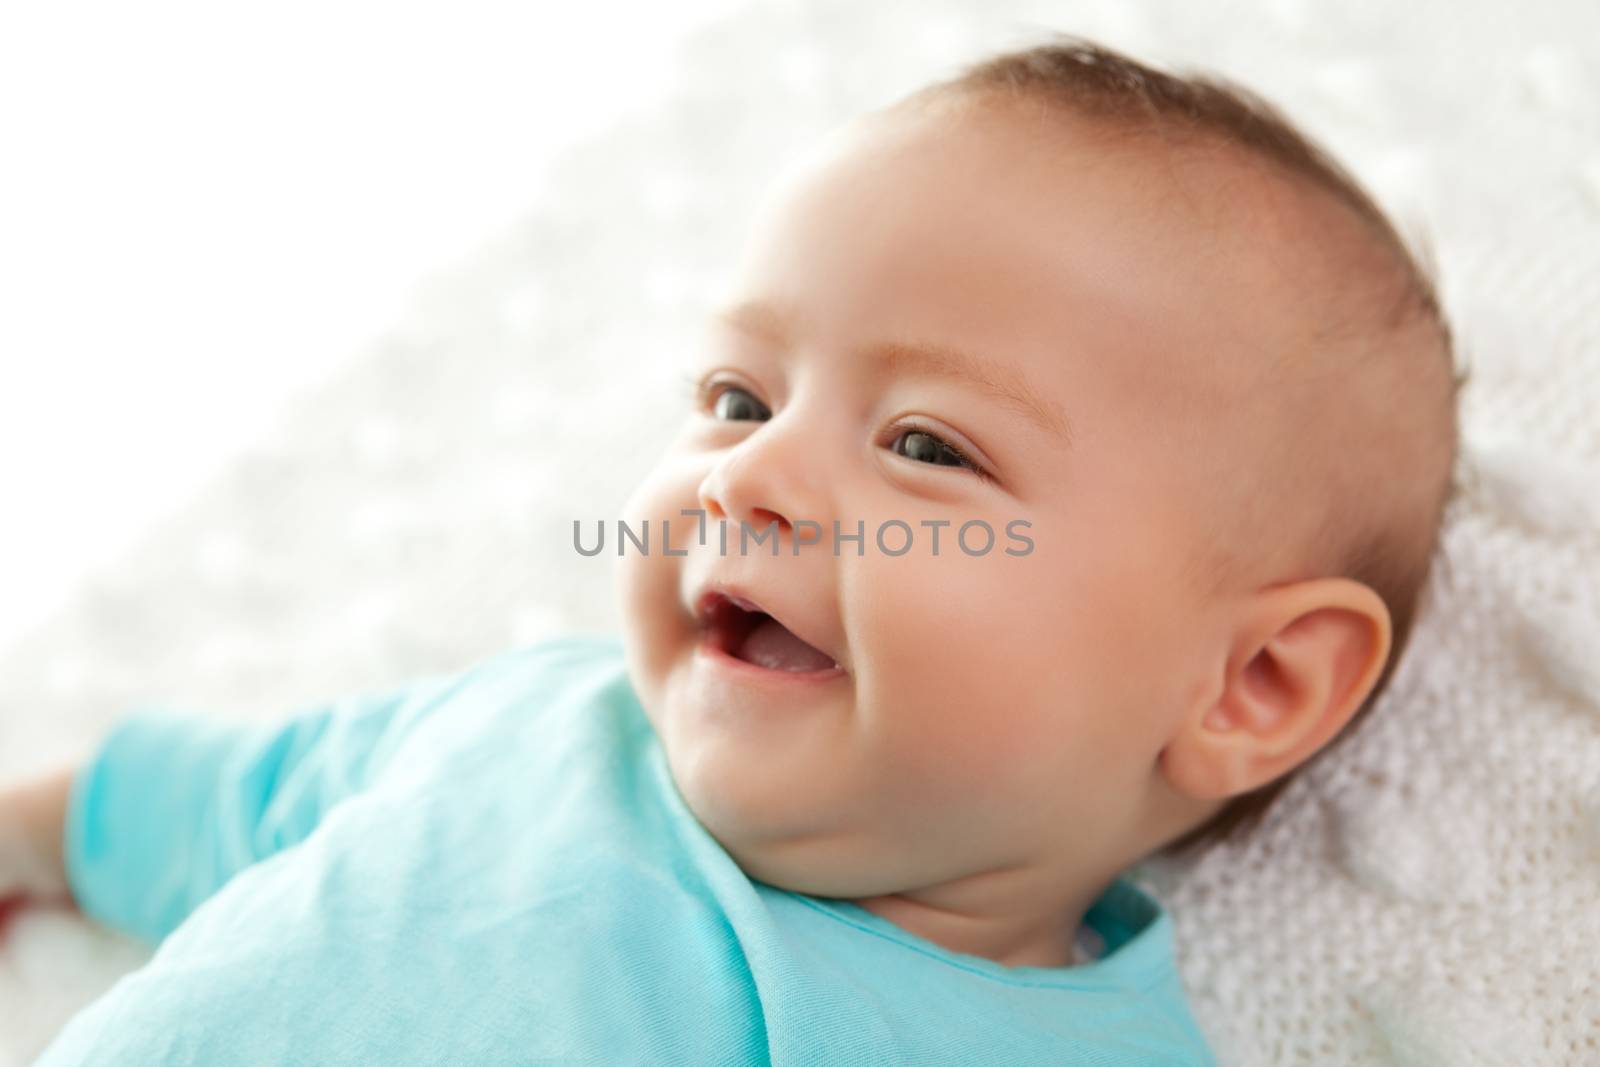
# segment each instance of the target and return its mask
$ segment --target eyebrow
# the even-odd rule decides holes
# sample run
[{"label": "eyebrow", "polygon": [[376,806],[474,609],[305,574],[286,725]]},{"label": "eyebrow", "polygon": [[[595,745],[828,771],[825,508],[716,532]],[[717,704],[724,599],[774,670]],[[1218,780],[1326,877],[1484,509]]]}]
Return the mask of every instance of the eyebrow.
[{"label": "eyebrow", "polygon": [[[1017,372],[993,360],[938,343],[898,339],[869,343],[854,354],[858,359],[876,364],[887,372],[898,371],[962,382],[1015,410],[1050,435],[1070,447],[1073,437],[1070,424],[1058,405],[1041,400],[1036,390]],[[713,311],[713,319],[745,333],[787,348],[792,342],[798,317],[791,311],[765,301],[747,300]]]}]

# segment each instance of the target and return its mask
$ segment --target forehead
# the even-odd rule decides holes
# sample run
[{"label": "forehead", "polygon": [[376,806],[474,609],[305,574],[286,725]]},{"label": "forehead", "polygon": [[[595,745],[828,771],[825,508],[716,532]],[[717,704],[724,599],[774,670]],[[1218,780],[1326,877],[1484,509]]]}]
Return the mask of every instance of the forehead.
[{"label": "forehead", "polygon": [[1152,403],[1175,388],[1220,387],[1229,351],[1255,346],[1276,326],[1290,273],[1288,258],[1261,254],[1261,243],[1240,232],[1275,216],[1261,200],[1261,179],[1240,166],[1201,159],[1178,166],[1169,155],[1109,134],[1103,126],[997,110],[959,112],[936,107],[860,119],[838,133],[773,191],[759,213],[739,276],[738,293],[797,309],[815,332],[807,340],[829,351],[849,351],[881,334],[926,338],[1029,368],[1029,378],[1057,395],[1101,391],[1096,403],[1125,399]]}]

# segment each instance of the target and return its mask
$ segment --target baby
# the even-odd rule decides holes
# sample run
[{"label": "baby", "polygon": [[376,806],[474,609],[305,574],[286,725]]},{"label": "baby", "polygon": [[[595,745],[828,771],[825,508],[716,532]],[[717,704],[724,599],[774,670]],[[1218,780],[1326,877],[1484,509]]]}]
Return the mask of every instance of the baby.
[{"label": "baby", "polygon": [[0,890],[70,893],[87,916],[161,946],[152,960],[70,1021],[41,1064],[1213,1064],[1174,965],[1171,917],[1124,874],[1145,857],[1222,841],[1255,823],[1289,776],[1369,710],[1403,651],[1454,481],[1457,392],[1449,334],[1428,278],[1360,187],[1265,104],[1224,82],[1167,75],[1076,37],[989,59],[840,129],[766,201],[727,300],[712,315],[682,432],[624,509],[616,551],[622,639],[571,637],[506,652],[458,675],[425,678],[264,725],[229,725],[148,708],[126,716],[80,768],[13,789],[0,808]]}]

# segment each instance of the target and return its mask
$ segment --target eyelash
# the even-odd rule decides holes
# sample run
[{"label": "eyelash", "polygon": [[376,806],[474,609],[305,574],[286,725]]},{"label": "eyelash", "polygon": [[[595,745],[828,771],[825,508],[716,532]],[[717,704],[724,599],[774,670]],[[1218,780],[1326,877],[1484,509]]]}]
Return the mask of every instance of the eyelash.
[{"label": "eyelash", "polygon": [[[736,383],[714,378],[702,380],[686,374],[682,380],[687,384],[697,410],[710,411],[721,394],[719,386],[739,389],[748,393],[746,389]],[[916,424],[903,424],[897,428],[896,441],[900,434],[910,432],[920,433],[933,439],[960,459],[965,468],[985,483],[994,484],[994,479],[984,467],[955,445],[947,441],[929,429]],[[924,464],[930,466],[939,466],[942,464]]]}]

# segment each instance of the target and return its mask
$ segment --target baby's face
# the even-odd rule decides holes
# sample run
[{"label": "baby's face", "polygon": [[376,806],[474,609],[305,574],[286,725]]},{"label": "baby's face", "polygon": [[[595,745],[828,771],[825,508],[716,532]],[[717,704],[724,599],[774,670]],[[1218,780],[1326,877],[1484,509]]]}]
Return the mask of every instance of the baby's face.
[{"label": "baby's face", "polygon": [[[1021,867],[1045,879],[1133,837],[1175,719],[1194,708],[1208,648],[1185,568],[1206,497],[1170,425],[1195,420],[1196,346],[1223,348],[1261,296],[1207,258],[1209,233],[1130,158],[1087,140],[1043,146],[1025,119],[968,121],[933,115],[872,120],[850,128],[767,204],[720,316],[713,316],[694,368],[707,393],[623,512],[633,530],[650,520],[649,554],[628,547],[617,568],[629,673],[688,806],[751,876],[795,891],[852,899]],[[746,657],[804,670],[757,666],[711,646],[737,648],[749,620],[698,617],[720,583],[772,615],[819,652],[810,659],[779,632],[745,646]],[[739,550],[739,521],[759,532],[775,521],[777,539]],[[670,524],[673,556],[658,542],[663,518]],[[719,549],[718,520],[729,522],[726,555]],[[693,509],[706,512],[703,544]]]}]

